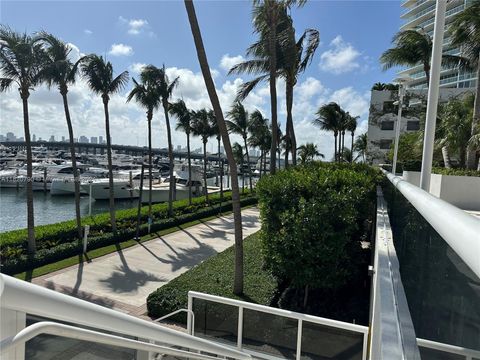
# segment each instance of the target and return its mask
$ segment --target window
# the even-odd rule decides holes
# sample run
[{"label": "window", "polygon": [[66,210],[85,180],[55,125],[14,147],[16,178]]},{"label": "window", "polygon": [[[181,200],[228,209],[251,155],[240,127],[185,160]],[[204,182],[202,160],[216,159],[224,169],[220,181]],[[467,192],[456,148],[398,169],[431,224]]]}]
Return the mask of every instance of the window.
[{"label": "window", "polygon": [[394,142],[390,139],[381,139],[379,143],[380,149],[387,150],[385,149],[390,149],[391,145]]},{"label": "window", "polygon": [[420,129],[420,122],[418,121],[407,121],[407,130],[412,131],[416,131]]},{"label": "window", "polygon": [[389,112],[394,112],[395,105],[394,107],[393,101],[385,101],[383,104],[383,111],[388,113]]},{"label": "window", "polygon": [[394,128],[394,121],[385,121],[381,122],[381,130],[393,130]]}]

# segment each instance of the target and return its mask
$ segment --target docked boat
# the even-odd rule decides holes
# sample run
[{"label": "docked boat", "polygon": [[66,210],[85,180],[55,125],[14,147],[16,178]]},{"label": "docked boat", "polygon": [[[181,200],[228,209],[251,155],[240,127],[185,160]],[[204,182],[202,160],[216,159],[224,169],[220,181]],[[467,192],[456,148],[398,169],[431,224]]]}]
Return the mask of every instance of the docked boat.
[{"label": "docked boat", "polygon": [[[93,199],[98,200],[108,200],[110,197],[110,186],[108,177],[96,180],[92,180],[81,184],[81,189],[90,195]],[[139,197],[139,190],[134,188],[131,183],[127,180],[118,179],[114,179],[114,199],[133,199]]]}]

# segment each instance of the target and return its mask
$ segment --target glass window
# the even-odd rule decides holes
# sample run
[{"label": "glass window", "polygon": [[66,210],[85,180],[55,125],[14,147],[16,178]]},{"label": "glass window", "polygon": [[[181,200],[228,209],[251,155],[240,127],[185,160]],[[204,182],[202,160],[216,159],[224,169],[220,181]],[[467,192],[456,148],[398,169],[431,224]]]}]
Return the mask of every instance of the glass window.
[{"label": "glass window", "polygon": [[420,122],[418,121],[407,121],[407,130],[412,131],[416,131],[420,129]]},{"label": "glass window", "polygon": [[381,141],[380,139],[379,145],[380,149],[386,150],[390,148],[393,142],[393,140],[389,139],[382,139]]},{"label": "glass window", "polygon": [[394,128],[394,121],[385,121],[381,122],[381,130],[393,130]]}]

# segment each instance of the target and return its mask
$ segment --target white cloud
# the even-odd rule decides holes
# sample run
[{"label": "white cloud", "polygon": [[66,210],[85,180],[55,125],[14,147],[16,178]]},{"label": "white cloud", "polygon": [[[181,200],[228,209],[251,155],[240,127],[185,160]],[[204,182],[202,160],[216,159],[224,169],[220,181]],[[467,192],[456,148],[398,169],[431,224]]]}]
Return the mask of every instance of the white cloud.
[{"label": "white cloud", "polygon": [[347,87],[334,91],[329,98],[329,101],[333,101],[338,103],[342,108],[349,112],[353,116],[359,116],[363,117],[368,115],[369,107],[369,93],[361,94],[359,93],[351,87]]},{"label": "white cloud", "polygon": [[[127,26],[128,30],[127,29],[128,34],[133,35],[138,35],[142,33],[147,29],[148,29],[149,25],[148,21],[145,19],[127,19],[119,15],[119,19],[120,23],[124,24]],[[151,31],[150,30],[149,35],[150,36],[155,36],[155,34]]]},{"label": "white cloud", "polygon": [[129,66],[129,71],[135,74],[140,74],[140,73],[142,70],[147,64],[143,63],[134,63]]},{"label": "white cloud", "polygon": [[84,34],[88,35],[92,35],[94,33],[92,31],[88,29],[84,29]]},{"label": "white cloud", "polygon": [[324,71],[331,72],[335,74],[339,74],[351,71],[360,67],[358,60],[361,54],[359,51],[354,48],[351,44],[344,41],[342,37],[339,35],[330,42],[330,49],[321,54],[320,69]]},{"label": "white cloud", "polygon": [[121,44],[113,44],[110,49],[109,54],[113,56],[129,56],[133,55],[133,48],[130,46],[123,44],[119,43]]},{"label": "white cloud", "polygon": [[231,56],[228,54],[226,54],[222,56],[220,63],[220,67],[224,70],[228,72],[233,66],[244,61],[244,60],[243,56],[239,55],[235,56]]}]

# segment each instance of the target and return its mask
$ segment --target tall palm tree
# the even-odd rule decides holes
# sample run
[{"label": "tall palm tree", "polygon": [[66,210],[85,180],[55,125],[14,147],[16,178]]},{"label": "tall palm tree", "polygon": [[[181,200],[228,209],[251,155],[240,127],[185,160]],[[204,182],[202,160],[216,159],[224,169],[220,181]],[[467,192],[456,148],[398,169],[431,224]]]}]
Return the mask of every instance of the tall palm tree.
[{"label": "tall palm tree", "polygon": [[243,144],[247,159],[247,163],[249,180],[249,187],[251,191],[253,189],[252,180],[249,151],[248,148],[247,140],[250,128],[251,128],[251,120],[248,113],[240,102],[235,102],[226,116],[231,120],[226,120],[227,129],[228,129],[230,133],[233,133],[241,136],[243,140]]},{"label": "tall palm tree", "polygon": [[243,169],[244,159],[244,154],[242,146],[238,143],[236,141],[233,145],[232,149],[235,160],[237,167],[241,169],[242,177],[242,193],[244,193],[245,189],[244,173]]},{"label": "tall palm tree", "polygon": [[343,117],[342,112],[343,111],[337,103],[331,102],[320,107],[316,114],[318,116],[313,120],[313,124],[319,126],[321,130],[333,132],[335,140],[335,146],[334,157],[335,161],[339,161],[339,153],[337,147],[337,140],[341,123]]},{"label": "tall palm tree", "polygon": [[420,63],[423,67],[425,74],[428,86],[430,78],[430,62],[432,51],[432,38],[422,29],[411,29],[398,32],[392,39],[393,47],[385,51],[380,57],[380,61],[383,65],[384,70],[387,70],[395,66],[413,66]]},{"label": "tall palm tree", "polygon": [[351,143],[350,152],[352,155],[350,159],[351,161],[349,162],[353,162],[353,154],[354,140],[354,136],[356,129],[357,125],[357,121],[359,118],[358,116],[356,117],[353,116],[348,113],[347,120],[347,124],[346,128],[351,134]]},{"label": "tall palm tree", "polygon": [[148,214],[149,224],[151,223],[152,217],[152,149],[152,133],[151,126],[154,110],[158,109],[161,103],[160,90],[156,78],[152,77],[152,73],[148,71],[143,70],[140,74],[140,83],[136,81],[136,79],[132,78],[134,85],[133,89],[130,92],[127,97],[127,103],[133,99],[141,106],[147,110],[148,141],[149,176],[149,199]]},{"label": "tall palm tree", "polygon": [[[451,35],[451,42],[453,46],[460,46],[463,61],[458,62],[465,68],[476,69],[476,95],[474,105],[473,118],[471,130],[471,137],[475,136],[480,126],[480,1],[472,1],[471,5],[455,16],[449,28]],[[474,169],[475,165],[476,151],[471,148],[467,153],[466,166],[470,169]],[[478,166],[480,167],[480,158]]]},{"label": "tall palm tree", "polygon": [[171,129],[169,115],[169,99],[171,98],[174,88],[178,85],[179,77],[175,78],[171,83],[166,71],[164,64],[161,69],[151,65],[147,65],[143,70],[150,77],[154,78],[157,83],[159,90],[166,123],[169,159],[169,193],[168,210],[169,216],[173,216],[173,200],[174,178],[173,173],[174,169],[173,146],[172,142]]},{"label": "tall palm tree", "polygon": [[[29,121],[29,114],[28,101],[30,94],[30,90],[40,83],[45,55],[40,44],[35,43],[34,39],[25,33],[23,34],[18,33],[5,26],[0,26],[0,92],[6,92],[14,83],[18,88],[23,107],[23,117],[24,133],[27,156],[27,178],[32,180],[32,154]],[[28,253],[33,254],[36,249],[34,223],[33,190],[31,181],[26,182],[27,205]]]},{"label": "tall palm tree", "polygon": [[[185,5],[196,49],[199,62],[205,83],[221,135],[228,163],[233,165],[235,162],[226,124],[223,115],[221,107],[211,73],[196,15],[194,6],[192,0],[184,0]],[[242,224],[239,189],[238,184],[238,174],[235,166],[231,166],[230,177],[231,175],[232,203],[232,208],[234,216],[235,240],[235,250],[234,281],[233,292],[238,295],[243,293],[243,247]]]},{"label": "tall palm tree", "polygon": [[318,156],[324,159],[324,155],[319,152],[317,147],[318,146],[312,143],[307,143],[303,145],[302,145],[298,148],[299,152],[299,156],[301,164],[304,164],[308,162],[312,161]]},{"label": "tall palm tree", "polygon": [[359,153],[355,159],[356,160],[361,156],[364,163],[366,162],[366,156],[368,144],[367,132],[358,136],[354,143],[353,150],[358,153]]},{"label": "tall palm tree", "polygon": [[203,154],[204,158],[203,161],[204,169],[203,173],[204,177],[204,195],[205,193],[207,204],[209,201],[208,191],[207,184],[207,143],[209,138],[215,135],[215,130],[212,126],[212,118],[214,115],[213,111],[204,109],[202,109],[194,112],[192,127],[192,133],[197,136],[201,136],[203,147]]},{"label": "tall palm tree", "polygon": [[260,178],[262,175],[263,162],[266,157],[266,154],[270,148],[271,144],[271,140],[266,138],[271,137],[269,129],[269,123],[268,119],[264,118],[262,114],[259,110],[256,110],[251,113],[250,118],[250,123],[248,145],[255,148],[255,147],[259,148],[261,154],[260,157]]},{"label": "tall palm tree", "polygon": [[118,76],[114,77],[112,64],[99,55],[92,54],[87,56],[82,64],[82,72],[91,90],[95,93],[101,96],[104,105],[105,123],[107,150],[107,155],[109,178],[109,207],[112,230],[116,234],[115,208],[114,203],[114,185],[113,178],[112,155],[110,129],[109,110],[109,105],[110,96],[121,91],[127,84],[129,79],[129,75],[127,71],[122,72]]},{"label": "tall palm tree", "polygon": [[192,200],[192,182],[191,161],[190,136],[192,129],[192,121],[193,115],[192,111],[187,108],[185,102],[182,100],[178,100],[177,102],[170,104],[169,110],[170,114],[177,117],[177,121],[176,130],[181,130],[186,134],[187,138],[187,155],[189,178],[189,203],[191,206]]},{"label": "tall palm tree", "polygon": [[[221,187],[220,188],[220,196],[223,201],[223,162],[221,162],[221,140],[220,129],[219,129],[217,121],[213,111],[211,111],[210,121],[211,123],[212,132],[215,137],[217,141],[217,164],[219,168],[220,172],[220,174],[217,173],[217,177],[216,178],[217,182],[217,186]],[[220,175],[220,181],[218,181],[218,175]]]},{"label": "tall palm tree", "polygon": [[79,69],[79,65],[82,60],[82,57],[74,63],[71,59],[70,55],[72,48],[64,42],[53,35],[46,32],[41,32],[36,36],[36,41],[43,45],[46,56],[46,60],[42,74],[42,80],[46,83],[48,87],[57,86],[63,101],[65,117],[69,136],[69,145],[73,172],[74,176],[75,212],[78,238],[82,238],[82,231],[80,207],[80,179],[77,167],[75,149],[73,128],[69,109],[67,93],[69,85],[74,85]]}]

